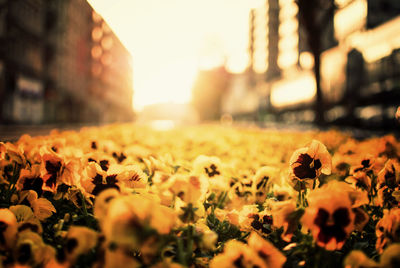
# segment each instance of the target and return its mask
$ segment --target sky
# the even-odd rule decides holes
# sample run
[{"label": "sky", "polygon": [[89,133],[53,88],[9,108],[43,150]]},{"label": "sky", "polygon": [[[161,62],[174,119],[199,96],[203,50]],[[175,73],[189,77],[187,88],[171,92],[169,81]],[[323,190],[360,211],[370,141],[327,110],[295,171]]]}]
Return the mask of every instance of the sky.
[{"label": "sky", "polygon": [[133,83],[134,87],[133,106],[135,110],[141,110],[145,105],[168,102],[177,103],[188,103],[191,98],[191,89],[198,69],[209,69],[225,63],[230,72],[242,72],[247,67],[248,61],[247,51],[248,47],[249,13],[250,8],[260,5],[263,0],[101,0],[88,0],[95,10],[103,17],[132,55],[133,69]]}]

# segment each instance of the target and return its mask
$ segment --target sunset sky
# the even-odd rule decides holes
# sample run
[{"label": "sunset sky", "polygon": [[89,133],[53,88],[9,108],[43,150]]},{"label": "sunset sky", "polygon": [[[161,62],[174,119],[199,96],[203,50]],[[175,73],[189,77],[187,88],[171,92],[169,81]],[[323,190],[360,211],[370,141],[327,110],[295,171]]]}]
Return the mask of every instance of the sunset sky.
[{"label": "sunset sky", "polygon": [[225,63],[231,72],[242,72],[248,64],[247,50],[248,46],[248,25],[250,8],[261,4],[263,0],[135,0],[88,0],[96,11],[100,13],[131,53],[133,58],[133,64],[134,98],[133,103],[134,109],[141,110],[145,105],[163,102],[185,103],[191,100],[191,88],[198,69],[208,69]]}]

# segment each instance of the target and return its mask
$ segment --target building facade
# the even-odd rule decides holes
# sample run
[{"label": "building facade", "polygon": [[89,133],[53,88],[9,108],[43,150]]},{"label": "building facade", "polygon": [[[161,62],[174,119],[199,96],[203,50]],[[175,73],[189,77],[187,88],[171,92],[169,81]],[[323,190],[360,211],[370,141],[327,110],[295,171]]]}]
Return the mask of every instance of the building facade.
[{"label": "building facade", "polygon": [[91,7],[85,0],[56,0],[52,1],[38,0],[2,0],[0,4],[0,115],[0,123],[74,123],[124,121],[132,119],[133,114],[132,107],[132,60],[129,53],[105,22]]},{"label": "building facade", "polygon": [[[326,17],[322,25],[323,29],[320,36],[320,80],[327,122],[361,126],[370,125],[380,127],[396,126],[394,119],[396,107],[400,101],[400,43],[397,32],[400,28],[400,2],[396,0],[333,0],[319,1],[302,1],[309,4],[324,3],[336,7],[325,15],[323,10],[310,17]],[[316,95],[316,86],[314,72],[314,58],[311,51],[307,27],[301,19],[299,7],[294,0],[266,0],[264,5],[252,11],[250,29],[250,55],[256,55],[257,25],[266,25],[267,31],[266,43],[267,69],[263,79],[258,79],[256,85],[260,97],[269,101],[262,109],[266,112],[294,122],[311,122],[315,119],[314,106]],[[265,14],[265,9],[268,15],[264,17],[264,22],[257,22],[257,14]],[[256,60],[252,58],[253,67]]]}]

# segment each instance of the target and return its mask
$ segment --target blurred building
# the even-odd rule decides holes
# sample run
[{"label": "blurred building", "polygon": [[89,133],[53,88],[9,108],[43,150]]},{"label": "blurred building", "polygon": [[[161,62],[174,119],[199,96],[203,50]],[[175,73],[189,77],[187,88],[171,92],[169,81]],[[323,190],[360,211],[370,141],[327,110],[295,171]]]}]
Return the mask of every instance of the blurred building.
[{"label": "blurred building", "polygon": [[0,101],[0,117],[3,121],[28,122],[40,122],[44,116],[43,111],[46,78],[43,55],[45,50],[46,41],[45,36],[44,20],[46,12],[45,2],[39,0],[15,1],[6,1],[2,0],[0,3]]},{"label": "blurred building", "polygon": [[[326,17],[321,34],[320,75],[327,122],[359,126],[367,125],[381,127],[394,126],[394,114],[396,106],[400,103],[400,41],[398,34],[400,27],[400,1],[394,0],[325,0],[325,5],[335,3],[337,8],[334,12],[323,14],[323,9],[316,16]],[[261,108],[266,114],[273,114],[284,120],[296,122],[311,122],[315,119],[314,106],[316,95],[315,77],[313,72],[314,62],[305,26],[299,19],[299,7],[294,0],[266,0],[262,6],[251,11],[250,20],[249,54],[251,59],[249,65],[253,73],[253,85],[249,84],[248,95],[252,95],[255,89],[260,99],[264,100],[253,113],[257,113]],[[264,64],[256,62],[261,60]]]},{"label": "blurred building", "polygon": [[231,79],[231,75],[226,70],[224,66],[220,66],[212,69],[204,70],[200,70],[198,73],[192,88],[192,104],[198,115],[200,120],[217,120],[220,118],[224,104],[223,99],[228,93],[227,91],[230,86]]},{"label": "blurred building", "polygon": [[329,101],[327,105],[327,119],[331,122],[342,124],[361,126],[368,126],[391,129],[397,127],[394,116],[396,109],[400,102],[400,41],[398,34],[400,27],[400,2],[395,0],[362,0],[348,1],[338,1],[339,8],[334,15],[335,36],[339,45],[327,51],[322,56],[323,65],[322,69],[324,86],[324,93]]},{"label": "blurred building", "polygon": [[128,120],[132,118],[132,71],[131,56],[119,40],[100,16],[96,14],[89,4],[83,0],[1,0],[0,8],[0,122],[7,123],[47,123],[70,122],[107,122],[121,120]]},{"label": "blurred building", "polygon": [[[249,100],[245,109],[238,106],[236,110],[230,112],[234,114],[240,114],[245,110],[246,114],[258,114],[261,110],[270,111],[273,107],[272,103],[277,96],[271,92],[278,92],[278,95],[294,95],[291,91],[291,87],[280,87],[284,83],[291,83],[298,79],[302,80],[304,75],[298,72],[302,70],[299,65],[299,58],[300,44],[299,46],[300,32],[298,18],[298,8],[294,0],[265,0],[262,5],[251,10],[250,14],[249,31],[249,67],[246,74],[235,76],[237,79],[232,80],[230,94],[226,99],[225,107],[235,107],[233,101],[235,97],[240,95],[242,100]],[[246,88],[240,85],[244,81],[248,81]],[[239,93],[239,88],[244,89],[244,92]],[[258,102],[253,100],[258,98]]]}]

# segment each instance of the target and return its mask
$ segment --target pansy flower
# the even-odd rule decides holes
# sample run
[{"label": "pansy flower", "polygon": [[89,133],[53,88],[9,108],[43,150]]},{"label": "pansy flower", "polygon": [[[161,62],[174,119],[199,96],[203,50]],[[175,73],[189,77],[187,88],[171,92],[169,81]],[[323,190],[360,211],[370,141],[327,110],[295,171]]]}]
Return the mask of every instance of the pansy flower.
[{"label": "pansy flower", "polygon": [[43,191],[42,186],[43,188],[43,180],[40,176],[40,168],[41,168],[39,164],[35,164],[28,168],[21,169],[19,179],[18,179],[16,184],[16,188],[21,191],[27,190],[31,190],[36,191],[39,197],[40,196],[42,195]]},{"label": "pansy flower", "polygon": [[222,166],[221,162],[219,158],[215,156],[211,156],[199,155],[193,162],[193,170],[194,174],[207,176],[209,178],[215,178],[221,175],[222,175]]},{"label": "pansy flower", "polygon": [[344,267],[347,268],[376,268],[380,267],[380,265],[365,255],[365,253],[359,250],[354,250],[349,253],[344,260]]},{"label": "pansy flower", "polygon": [[299,189],[304,187],[304,183],[306,183],[310,180],[314,180],[318,178],[321,173],[328,175],[331,173],[332,162],[331,161],[331,157],[325,145],[320,142],[316,140],[312,140],[312,142],[306,147],[301,148],[295,151],[292,155],[290,159],[290,163],[292,178],[295,188]]},{"label": "pansy flower", "polygon": [[156,230],[160,234],[168,234],[172,228],[176,224],[177,216],[173,209],[160,205],[156,200],[149,197],[144,197],[140,195],[129,195],[127,196],[121,196],[113,198],[109,203],[106,216],[100,218],[104,234],[108,242],[113,242],[119,245],[135,249],[139,249],[141,244],[146,236],[146,230],[149,231],[152,229]]},{"label": "pansy flower", "polygon": [[171,174],[174,172],[173,163],[171,155],[167,154],[167,155],[157,157],[157,158],[150,156],[142,158],[142,159],[146,166],[150,174],[154,173],[156,171],[160,171],[165,172],[169,174]]},{"label": "pansy flower", "polygon": [[150,236],[149,238],[144,240],[139,251],[140,253],[140,259],[143,264],[144,262],[144,266],[148,267],[153,261],[157,256],[160,252],[159,253],[161,243],[160,238],[161,237],[155,236]]},{"label": "pansy flower", "polygon": [[104,218],[106,217],[108,208],[110,203],[110,201],[119,196],[120,196],[120,192],[116,189],[112,188],[110,188],[103,191],[96,197],[94,205],[94,216],[98,219],[100,224],[102,223]]},{"label": "pansy flower", "polygon": [[[229,199],[234,202],[238,200],[242,200],[240,201],[246,202],[250,201],[250,199],[252,195],[252,181],[248,179],[242,179],[244,180],[231,181],[231,186],[229,190],[228,195]],[[260,191],[260,193],[264,194],[264,192]]]},{"label": "pansy flower", "polygon": [[17,263],[21,265],[26,265],[32,267],[36,267],[44,265],[55,258],[55,254],[56,252],[54,248],[50,246],[45,244],[42,239],[37,233],[29,231],[24,231],[19,233],[18,237],[17,242],[14,249],[14,257]]},{"label": "pansy flower", "polygon": [[209,183],[204,176],[200,176],[186,175],[176,174],[170,178],[168,185],[169,185],[169,189],[175,196],[179,198],[186,203],[191,203],[193,204],[198,202],[202,202],[205,200],[207,191],[208,191],[208,187]]},{"label": "pansy flower", "polygon": [[369,192],[371,191],[372,184],[372,180],[371,177],[373,173],[373,169],[375,165],[376,161],[375,157],[369,154],[363,158],[358,162],[360,164],[355,165],[350,168],[349,176],[345,179],[345,181],[352,184],[356,187],[362,189],[363,189]]},{"label": "pansy flower", "polygon": [[41,224],[38,218],[36,218],[31,208],[25,205],[14,205],[16,206],[12,206],[8,209],[13,212],[17,220],[18,224],[18,230],[19,232],[27,230],[38,233],[38,234],[42,234],[43,229]]},{"label": "pansy flower", "polygon": [[369,221],[369,216],[362,206],[369,203],[368,193],[365,191],[355,186],[342,181],[333,180],[323,186],[328,192],[331,188],[334,191],[341,191],[342,193],[346,193],[351,202],[351,207],[353,212],[355,216],[354,221],[354,229],[358,231],[362,231],[364,227]]},{"label": "pansy flower", "polygon": [[[283,227],[282,239],[289,243],[294,233],[297,229],[299,224],[299,217],[296,217],[296,204],[293,200],[286,200],[288,201],[275,202],[272,206],[272,212],[273,226],[278,228]],[[297,213],[300,217],[302,215],[298,213]]]},{"label": "pansy flower", "polygon": [[376,248],[379,253],[382,253],[384,248],[391,244],[400,242],[400,208],[393,208],[389,210],[384,210],[384,214],[382,218],[378,222],[376,226],[376,235],[377,239],[376,244]]},{"label": "pansy flower", "polygon": [[384,167],[378,174],[377,180],[378,198],[379,204],[387,208],[396,207],[399,203],[398,197],[400,193],[400,184],[399,186],[400,178],[400,167],[397,161],[389,159],[386,163]]},{"label": "pansy flower", "polygon": [[251,224],[250,224],[253,229],[253,231],[259,232],[259,233],[267,235],[271,233],[273,231],[273,227],[272,225],[273,221],[271,215],[269,215],[264,211],[250,216],[252,219]]},{"label": "pansy flower", "polygon": [[202,249],[207,250],[215,250],[216,243],[218,239],[218,234],[210,229],[207,225],[205,219],[201,219],[195,223],[195,230],[202,235],[201,238],[199,245]]},{"label": "pansy flower", "polygon": [[57,188],[57,192],[53,197],[54,200],[61,200],[59,199],[67,200],[71,201],[77,208],[81,208],[84,204],[85,201],[85,205],[92,205],[93,203],[90,198],[90,194],[87,194],[82,187],[74,186],[70,186],[66,184],[60,184]]},{"label": "pansy flower", "polygon": [[398,143],[393,135],[386,135],[388,136],[381,137],[378,141],[378,145],[376,149],[378,156],[383,156],[385,157],[394,159],[399,157],[398,153],[399,149],[398,147],[399,147]]},{"label": "pansy flower", "polygon": [[246,267],[252,267],[267,268],[268,266],[264,261],[259,255],[257,251],[252,249],[251,247],[241,242],[234,240],[230,240],[225,244],[223,253],[216,256],[210,261],[209,267],[211,268]]},{"label": "pansy flower", "polygon": [[[238,222],[237,224],[241,230],[251,231],[260,227],[258,230],[263,230],[264,219],[266,224],[270,224],[269,216],[263,213],[260,213],[256,204],[253,205],[245,205],[240,208],[237,212],[237,218]],[[232,212],[236,211],[236,209],[235,208]],[[256,228],[253,227],[256,226]],[[233,216],[232,214],[231,217]],[[265,215],[265,220],[264,218]]]},{"label": "pansy flower", "polygon": [[375,164],[376,160],[376,159],[373,155],[369,154],[368,154],[359,160],[358,165],[356,165],[352,166],[350,170],[350,174],[354,174],[354,173],[362,171],[366,172],[372,170]]},{"label": "pansy flower", "polygon": [[400,122],[400,106],[398,106],[396,110],[395,116],[396,120]]},{"label": "pansy flower", "polygon": [[343,191],[338,187],[329,187],[324,186],[311,192],[308,197],[309,207],[305,208],[305,213],[301,219],[301,221],[307,229],[309,229],[318,245],[328,250],[333,250],[340,249],[344,244],[347,238],[354,229],[354,220],[355,216],[352,207],[352,203],[348,195],[343,195]]},{"label": "pansy flower", "polygon": [[277,249],[269,242],[254,232],[253,231],[250,235],[248,242],[249,247],[253,249],[258,255],[266,264],[267,267],[274,267],[279,268],[283,266],[286,261],[286,257]]},{"label": "pansy flower", "polygon": [[42,221],[49,217],[54,213],[56,212],[56,210],[52,203],[47,199],[45,198],[38,198],[38,193],[32,190],[29,190],[24,192],[22,194],[24,197],[20,199],[22,200],[25,198],[29,203],[33,211],[34,216],[38,219]]},{"label": "pansy flower", "polygon": [[279,174],[279,170],[277,168],[269,166],[264,166],[260,168],[259,168],[254,176],[253,175],[251,188],[254,196],[257,203],[262,203],[266,200],[266,195],[272,183],[271,182],[277,178]]},{"label": "pansy flower", "polygon": [[14,214],[9,209],[3,208],[4,209],[0,209],[0,249],[5,250],[3,249],[8,249],[13,248],[14,244],[15,246],[17,231],[18,233],[18,227],[17,220]]},{"label": "pansy flower", "polygon": [[283,201],[296,198],[297,194],[295,190],[287,183],[274,183],[271,188],[271,192],[272,192],[277,201]]},{"label": "pansy flower", "polygon": [[134,189],[138,188],[142,188],[146,187],[147,183],[148,177],[142,170],[138,165],[124,165],[122,169],[117,175],[117,180],[121,182],[126,187]]},{"label": "pansy flower", "polygon": [[18,146],[11,143],[7,142],[6,143],[0,142],[0,162],[4,162],[1,164],[4,165],[3,163],[12,164],[18,164],[22,166],[24,166],[26,162],[23,149],[21,146]]},{"label": "pansy flower", "polygon": [[98,241],[99,234],[93,230],[83,226],[71,226],[68,230],[65,239],[64,237],[65,242],[64,249],[66,258],[70,264],[74,264],[76,260],[80,255],[85,254],[95,247]]},{"label": "pansy flower", "polygon": [[[239,225],[239,214],[240,212],[235,209],[229,211],[225,209],[215,208],[214,210],[214,214],[217,219],[221,222],[222,222],[225,220],[229,222],[230,224],[235,225]],[[211,206],[208,210],[209,213],[211,210]]]},{"label": "pansy flower", "polygon": [[105,251],[104,258],[104,263],[99,263],[99,267],[110,268],[117,268],[122,267],[137,268],[142,267],[139,261],[135,258],[134,253],[120,247],[107,247]]},{"label": "pansy flower", "polygon": [[13,144],[7,142],[7,143],[0,142],[0,184],[9,184],[11,179],[16,175],[17,169],[26,165],[26,160],[21,147],[18,147]]},{"label": "pansy flower", "polygon": [[61,176],[63,172],[64,166],[64,159],[60,156],[54,152],[47,152],[49,153],[45,153],[42,155],[41,170],[41,179],[42,177],[44,183],[42,188],[45,190],[55,192],[59,183],[62,181]]},{"label": "pansy flower", "polygon": [[84,171],[84,175],[81,178],[81,184],[84,189],[89,193],[94,195],[98,195],[102,191],[106,189],[111,188],[120,189],[119,182],[117,178],[118,173],[122,170],[118,169],[113,173],[114,169],[109,170],[108,166],[106,172],[100,165],[95,162],[89,162],[87,166]]},{"label": "pansy flower", "polygon": [[394,244],[392,244],[387,247],[383,252],[380,258],[380,267],[389,268],[395,268],[400,266],[400,244],[398,243]]},{"label": "pansy flower", "polygon": [[365,190],[365,191],[370,192],[371,190],[372,184],[372,180],[370,176],[368,176],[366,172],[362,171],[358,171],[354,173],[352,174],[354,175],[348,176],[345,180],[345,181],[353,185],[354,185],[354,187]]},{"label": "pansy flower", "polygon": [[[105,235],[107,243],[113,243],[128,248],[139,250],[141,242],[139,238],[141,232],[144,227],[142,221],[144,220],[136,213],[137,211],[136,206],[141,205],[141,209],[149,209],[148,204],[143,204],[143,202],[138,202],[134,204],[130,201],[143,201],[140,199],[134,198],[132,199],[125,196],[111,200],[105,217],[100,218],[103,234]],[[147,216],[143,216],[144,219]]]},{"label": "pansy flower", "polygon": [[96,151],[96,152],[87,153],[82,160],[82,164],[85,165],[88,163],[94,162],[98,164],[101,168],[102,170],[106,171],[109,169],[110,165],[115,163],[115,160],[111,157],[106,154],[99,152]]}]

